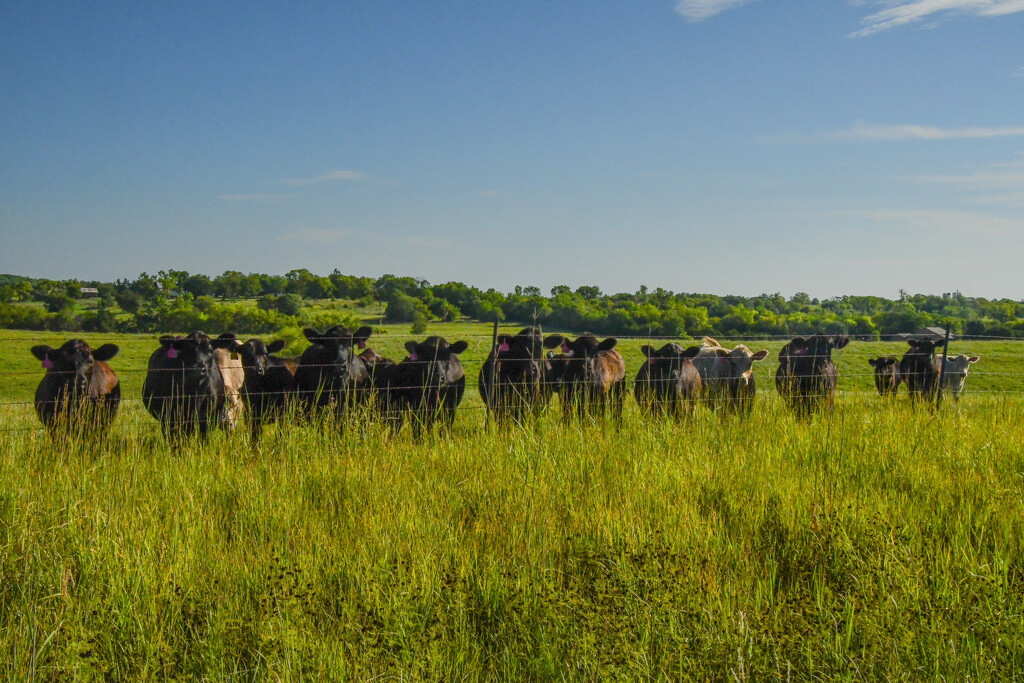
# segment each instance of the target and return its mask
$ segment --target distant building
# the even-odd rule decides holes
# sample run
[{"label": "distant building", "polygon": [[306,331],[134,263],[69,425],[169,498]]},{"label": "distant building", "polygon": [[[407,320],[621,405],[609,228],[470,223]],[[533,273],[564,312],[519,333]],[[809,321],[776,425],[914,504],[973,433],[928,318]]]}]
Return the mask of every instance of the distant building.
[{"label": "distant building", "polygon": [[83,298],[94,298],[99,296],[98,288],[88,287],[81,287],[80,290],[80,296]]},{"label": "distant building", "polygon": [[[933,327],[924,327],[912,333],[901,333],[896,336],[902,339],[921,339],[944,340],[947,332],[944,328],[932,326]],[[951,333],[949,338],[952,339],[956,336]]]}]

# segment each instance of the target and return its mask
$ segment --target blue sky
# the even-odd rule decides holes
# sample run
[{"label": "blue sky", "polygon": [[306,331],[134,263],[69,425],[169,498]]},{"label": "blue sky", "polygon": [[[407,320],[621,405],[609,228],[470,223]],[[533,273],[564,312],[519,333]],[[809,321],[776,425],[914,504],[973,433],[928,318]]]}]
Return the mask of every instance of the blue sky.
[{"label": "blue sky", "polygon": [[171,267],[214,275],[229,269],[281,273],[296,268],[374,276],[390,273],[494,287],[598,284],[606,293],[660,287],[677,291],[749,294],[806,291],[815,296],[961,291],[968,295],[1022,298],[1024,272],[1024,0],[650,0],[642,2],[247,3],[5,2],[0,12],[0,271],[52,278],[112,279]]}]

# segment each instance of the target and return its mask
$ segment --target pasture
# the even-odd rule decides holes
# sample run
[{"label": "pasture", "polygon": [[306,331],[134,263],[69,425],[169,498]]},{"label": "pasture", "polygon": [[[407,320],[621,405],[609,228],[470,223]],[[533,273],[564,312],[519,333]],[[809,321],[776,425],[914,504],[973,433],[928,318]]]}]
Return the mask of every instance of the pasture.
[{"label": "pasture", "polygon": [[[551,409],[536,428],[499,431],[486,423],[475,377],[491,341],[488,325],[432,325],[428,333],[466,341],[467,393],[452,433],[413,444],[408,430],[390,439],[373,423],[272,427],[255,453],[244,430],[172,450],[140,403],[142,378],[156,336],[79,335],[91,343],[115,342],[122,350],[110,363],[121,377],[125,402],[107,443],[54,444],[35,419],[30,400],[42,373],[28,346],[65,341],[66,335],[0,331],[0,675],[7,679],[286,680],[393,678],[638,679],[888,678],[1001,680],[1021,676],[1024,665],[1024,560],[1021,555],[1024,383],[1019,342],[953,342],[950,351],[980,354],[963,398],[934,410],[876,396],[867,357],[902,353],[906,344],[855,342],[833,356],[840,370],[836,411],[801,422],[784,409],[771,380],[782,340],[744,343],[771,353],[756,369],[758,396],[751,418],[720,417],[704,409],[684,422],[644,421],[629,397],[624,425],[563,425]],[[371,339],[370,346],[392,357],[411,336],[404,324]],[[631,381],[642,360],[638,338],[619,343]]]}]

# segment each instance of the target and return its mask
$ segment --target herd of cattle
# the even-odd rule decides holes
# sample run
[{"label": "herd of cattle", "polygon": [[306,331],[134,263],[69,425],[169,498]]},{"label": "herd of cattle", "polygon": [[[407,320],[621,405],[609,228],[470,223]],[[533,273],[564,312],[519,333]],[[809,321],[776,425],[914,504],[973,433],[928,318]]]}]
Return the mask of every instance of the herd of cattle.
[{"label": "herd of cattle", "polygon": [[[213,338],[202,332],[160,338],[160,346],[150,356],[142,392],[145,405],[170,441],[197,432],[204,436],[211,427],[234,428],[246,406],[253,439],[259,439],[263,426],[294,412],[302,416],[329,413],[339,417],[362,405],[397,431],[409,419],[417,437],[436,422],[450,427],[465,390],[465,371],[458,357],[469,346],[464,340],[451,343],[437,335],[404,344],[408,355],[397,363],[366,346],[373,330],[365,326],[353,332],[338,325],[322,333],[309,327],[303,332],[311,345],[297,358],[275,356],[286,344],[279,340],[266,345],[260,338],[242,342],[231,332]],[[615,338],[600,340],[589,333],[572,338],[529,327],[514,335],[500,334],[480,371],[477,387],[485,404],[498,423],[521,422],[540,415],[556,393],[560,394],[564,419],[604,416],[607,409],[619,421],[627,391],[626,367]],[[704,403],[721,412],[750,412],[756,390],[752,364],[768,357],[768,350],[752,352],[742,343],[729,350],[710,337],[687,349],[677,343],[640,347],[646,359],[633,381],[634,395],[644,414],[682,416]],[[57,349],[42,344],[31,348],[46,372],[34,396],[38,418],[51,430],[84,425],[107,429],[116,415],[121,398],[119,381],[108,363],[119,350],[109,343],[95,349],[75,338]],[[808,415],[823,407],[832,408],[838,375],[831,353],[848,345],[848,337],[819,334],[792,339],[779,352],[775,381],[779,394],[798,414]],[[976,356],[947,357],[935,351],[941,342],[911,339],[905,356],[870,358],[879,394],[893,394],[905,383],[912,398],[928,399],[941,388],[958,398]]]}]

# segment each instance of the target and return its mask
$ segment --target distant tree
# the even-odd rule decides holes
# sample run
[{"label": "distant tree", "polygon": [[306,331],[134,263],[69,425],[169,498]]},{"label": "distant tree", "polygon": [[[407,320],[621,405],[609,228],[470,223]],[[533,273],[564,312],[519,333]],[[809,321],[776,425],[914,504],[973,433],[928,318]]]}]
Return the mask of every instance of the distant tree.
[{"label": "distant tree", "polygon": [[201,274],[188,276],[181,285],[182,290],[193,295],[194,297],[209,296],[214,293],[213,283],[209,277]]},{"label": "distant tree", "polygon": [[280,296],[275,300],[275,304],[277,311],[285,315],[292,316],[296,316],[300,314],[302,309],[302,299],[299,295],[292,293]]}]

